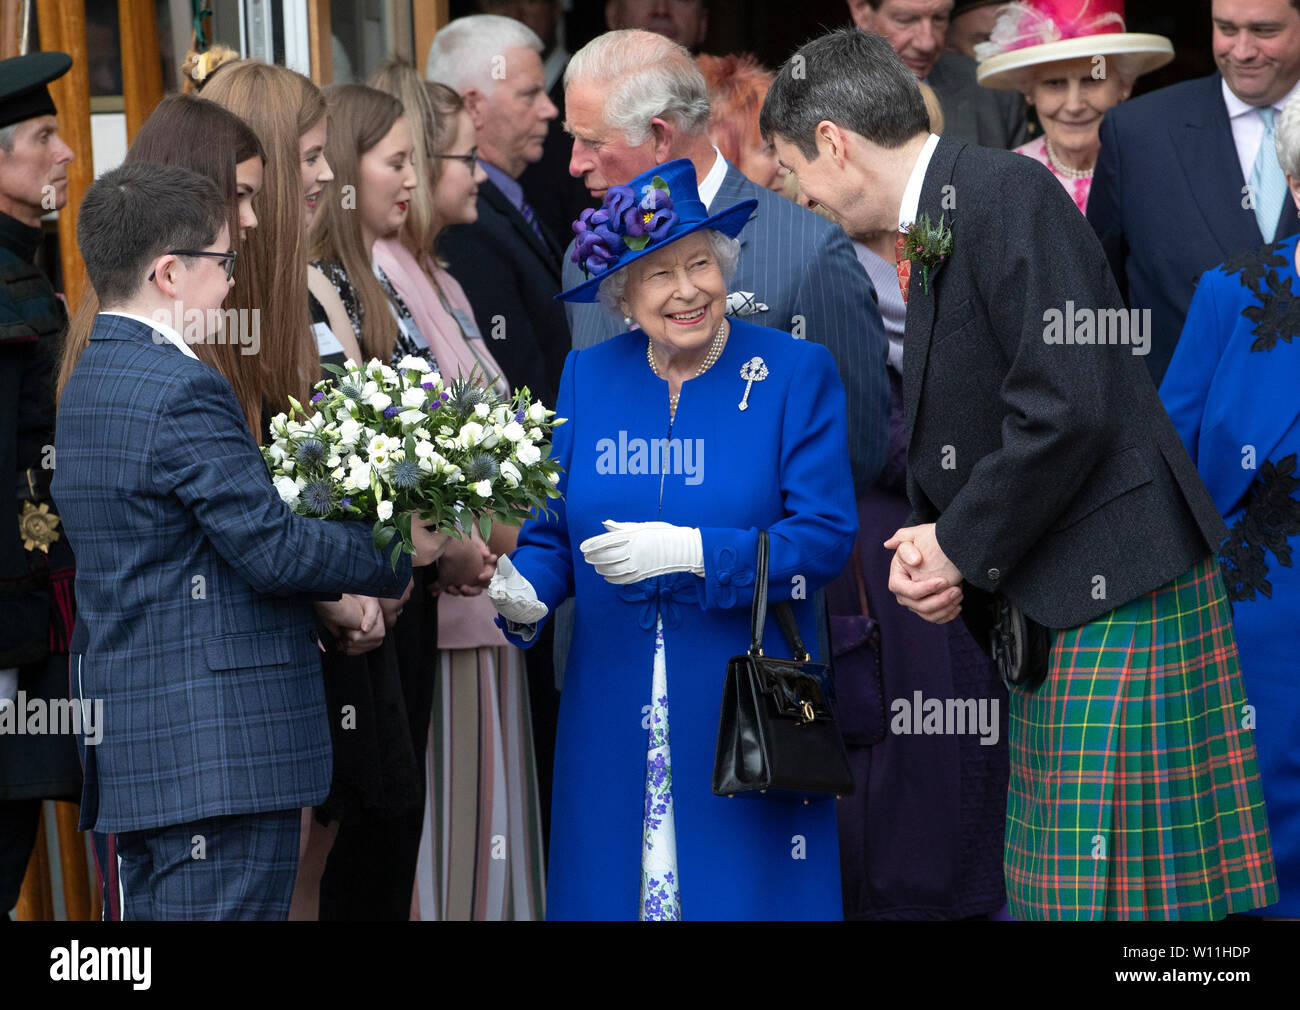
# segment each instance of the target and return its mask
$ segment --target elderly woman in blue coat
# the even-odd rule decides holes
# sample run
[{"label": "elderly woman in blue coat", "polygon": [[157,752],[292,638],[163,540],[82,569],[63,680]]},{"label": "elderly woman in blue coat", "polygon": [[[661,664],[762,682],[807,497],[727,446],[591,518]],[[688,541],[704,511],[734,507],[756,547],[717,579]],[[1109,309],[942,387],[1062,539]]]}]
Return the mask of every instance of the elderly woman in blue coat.
[{"label": "elderly woman in blue coat", "polygon": [[[710,217],[697,193],[694,166],[677,159],[609,190],[602,206],[575,223],[575,254],[591,279],[558,297],[601,302],[636,326],[597,346],[569,353],[562,376],[554,451],[564,470],[556,514],[525,522],[515,552],[501,560],[489,591],[512,641],[526,648],[561,600],[575,598],[575,631],[563,686],[555,759],[547,909],[549,919],[832,919],[842,915],[834,804],[716,797],[710,789],[726,662],[747,649],[759,529],[770,531],[770,597],[791,602],[805,642],[816,642],[813,592],[836,575],[847,561],[857,526],[847,452],[844,392],[830,354],[815,343],[726,316],[726,279],[735,268],[742,230],[757,204],[749,200]],[[771,617],[764,638],[765,654],[791,654]]]}]

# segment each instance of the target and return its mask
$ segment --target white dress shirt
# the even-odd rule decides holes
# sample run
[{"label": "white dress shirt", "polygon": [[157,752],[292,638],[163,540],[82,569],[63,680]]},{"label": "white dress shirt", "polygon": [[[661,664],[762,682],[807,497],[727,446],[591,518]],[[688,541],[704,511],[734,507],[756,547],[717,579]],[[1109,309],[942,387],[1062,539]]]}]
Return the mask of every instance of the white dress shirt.
[{"label": "white dress shirt", "polygon": [[[1221,87],[1230,122],[1234,143],[1241,167],[1243,179],[1249,183],[1265,129],[1264,123],[1258,112],[1258,107],[1247,104],[1234,94],[1228,86],[1227,82],[1223,80]],[[1288,93],[1272,105],[1275,111],[1275,127],[1287,102],[1300,90],[1300,81]]]},{"label": "white dress shirt", "polygon": [[913,168],[904,192],[899,214],[899,232],[904,231],[912,226],[916,221],[926,173],[940,138],[937,134],[930,134]]},{"label": "white dress shirt", "polygon": [[719,190],[727,172],[727,163],[719,150],[714,145],[715,160],[710,170],[699,183],[698,191],[701,202],[709,209]]},{"label": "white dress shirt", "polygon": [[197,360],[197,355],[187,344],[181,335],[170,326],[159,321],[133,313],[117,311],[104,311],[98,314],[121,316],[136,320],[153,329],[156,335],[163,337],[166,341],[177,347],[188,356]]}]

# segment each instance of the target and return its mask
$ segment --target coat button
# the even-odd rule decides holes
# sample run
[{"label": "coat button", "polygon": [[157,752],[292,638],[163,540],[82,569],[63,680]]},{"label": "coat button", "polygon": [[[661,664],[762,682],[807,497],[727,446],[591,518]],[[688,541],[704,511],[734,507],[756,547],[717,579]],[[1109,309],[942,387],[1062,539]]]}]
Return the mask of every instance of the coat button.
[{"label": "coat button", "polygon": [[996,568],[990,568],[987,573],[988,578],[992,581],[997,581],[1000,577],[1000,570]]}]

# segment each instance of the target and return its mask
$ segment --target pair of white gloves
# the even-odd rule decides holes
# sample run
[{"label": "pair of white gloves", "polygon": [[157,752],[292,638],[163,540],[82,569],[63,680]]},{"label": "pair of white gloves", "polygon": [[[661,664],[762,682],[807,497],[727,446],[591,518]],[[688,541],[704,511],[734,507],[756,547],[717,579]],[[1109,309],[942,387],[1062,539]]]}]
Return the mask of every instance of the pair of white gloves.
[{"label": "pair of white gloves", "polygon": [[[607,520],[602,524],[608,532],[585,540],[579,545],[585,559],[611,584],[623,585],[674,572],[690,572],[699,576],[704,576],[702,540],[699,529],[682,527],[662,522],[618,522]],[[525,628],[537,624],[548,614],[548,608],[538,598],[534,587],[514,567],[506,555],[498,559],[496,571],[488,587],[488,597],[508,624]]]}]

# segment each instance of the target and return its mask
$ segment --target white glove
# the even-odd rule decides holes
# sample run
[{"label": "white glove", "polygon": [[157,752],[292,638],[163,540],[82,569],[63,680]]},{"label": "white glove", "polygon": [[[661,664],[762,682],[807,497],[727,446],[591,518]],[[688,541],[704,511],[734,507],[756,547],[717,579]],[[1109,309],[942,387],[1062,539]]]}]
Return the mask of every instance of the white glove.
[{"label": "white glove", "polygon": [[489,598],[497,610],[508,623],[527,626],[536,624],[548,614],[548,608],[538,599],[534,586],[515,569],[508,556],[498,558],[496,569],[487,591]]},{"label": "white glove", "polygon": [[699,529],[682,527],[662,522],[618,522],[607,520],[602,524],[609,532],[588,539],[579,545],[586,559],[610,584],[623,585],[674,572],[690,572],[699,576],[704,576],[702,540]]}]

